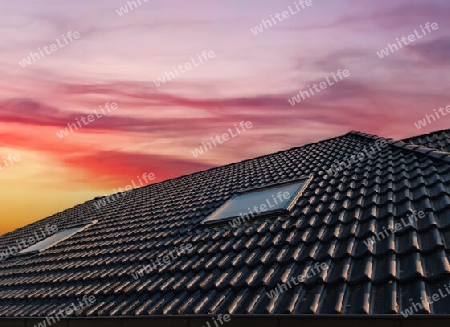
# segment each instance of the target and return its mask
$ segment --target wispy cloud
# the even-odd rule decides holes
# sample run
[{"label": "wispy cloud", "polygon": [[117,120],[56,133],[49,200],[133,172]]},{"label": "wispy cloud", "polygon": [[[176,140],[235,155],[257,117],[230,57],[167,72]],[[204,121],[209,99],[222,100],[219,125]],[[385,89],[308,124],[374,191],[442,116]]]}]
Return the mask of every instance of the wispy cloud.
[{"label": "wispy cloud", "polygon": [[[306,11],[256,37],[248,31],[248,21],[256,22],[291,5],[293,1],[263,2],[254,0],[211,3],[205,0],[182,3],[171,0],[155,0],[119,19],[115,9],[123,5],[123,0],[60,3],[50,0],[35,1],[25,0],[8,4],[8,10],[0,13],[1,50],[0,67],[0,150],[24,153],[21,164],[7,174],[14,184],[0,186],[0,194],[7,194],[12,187],[35,190],[37,184],[46,189],[52,186],[56,195],[66,191],[78,200],[101,190],[117,187],[145,172],[155,172],[157,181],[323,139],[356,130],[392,137],[410,136],[417,132],[412,123],[447,101],[449,36],[446,25],[450,12],[449,2],[439,0],[385,0],[317,2]],[[420,40],[397,55],[382,62],[374,53],[397,37],[405,35],[427,21],[442,23],[442,27],[428,40]],[[70,31],[78,30],[83,37],[70,47],[24,69],[16,64],[24,55]],[[198,158],[192,158],[190,151],[203,141],[243,120],[252,122],[254,127],[245,137],[237,138]],[[338,69],[349,69],[352,76],[293,109],[286,100],[305,86],[318,81]],[[160,90],[151,81],[204,49],[212,49],[216,55],[214,60],[172,82]],[[93,122],[69,138],[58,140],[54,133],[82,115],[86,115],[107,101],[119,103],[120,110]],[[86,194],[70,193],[74,184],[80,185]],[[433,125],[433,129],[445,128],[446,121],[442,120]]]}]

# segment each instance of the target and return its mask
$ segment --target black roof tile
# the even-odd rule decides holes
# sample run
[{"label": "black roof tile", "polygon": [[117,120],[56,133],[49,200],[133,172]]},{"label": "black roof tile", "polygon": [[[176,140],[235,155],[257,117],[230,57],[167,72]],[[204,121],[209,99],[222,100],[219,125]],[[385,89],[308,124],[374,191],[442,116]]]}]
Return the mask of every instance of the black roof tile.
[{"label": "black roof tile", "polygon": [[410,144],[422,146],[427,148],[450,153],[450,130],[441,130],[443,131],[438,131],[427,134],[416,136],[403,140],[403,142]]},{"label": "black roof tile", "polygon": [[[0,237],[0,249],[10,246],[47,224],[56,224],[61,228],[97,218],[98,223],[43,252],[22,260],[10,260],[0,263],[0,317],[45,317],[85,294],[97,296],[97,302],[79,312],[77,316],[109,316],[169,314],[210,314],[214,313],[273,314],[370,314],[399,313],[427,295],[433,295],[450,283],[450,156],[447,130],[401,141],[395,141],[353,131],[336,138],[201,172],[130,191],[113,203],[98,211],[90,201]],[[199,224],[239,190],[268,186],[273,183],[311,176],[311,181],[289,214],[247,222],[235,228],[225,224],[218,226],[205,226]],[[381,140],[387,141],[388,147],[332,176],[325,172],[331,165],[359,152]],[[162,258],[181,245],[192,243],[192,251],[175,260],[169,265],[156,268],[136,281],[131,275],[156,258]],[[266,295],[274,288],[308,272],[322,262],[328,266],[272,298]],[[449,297],[423,307],[422,313],[450,313]],[[409,221],[408,216],[414,211],[425,211],[425,217]],[[402,227],[394,233],[390,229],[397,223]]]}]

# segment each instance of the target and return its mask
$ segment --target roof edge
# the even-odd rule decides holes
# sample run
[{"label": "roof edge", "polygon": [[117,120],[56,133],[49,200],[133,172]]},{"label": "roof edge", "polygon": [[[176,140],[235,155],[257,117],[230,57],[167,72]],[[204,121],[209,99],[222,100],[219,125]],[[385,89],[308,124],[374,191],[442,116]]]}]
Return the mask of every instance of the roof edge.
[{"label": "roof edge", "polygon": [[[438,326],[447,326],[450,321],[450,315],[418,314],[414,314],[408,317],[404,317],[400,314],[385,314],[381,315],[359,314],[282,314],[248,315],[236,314],[228,314],[227,321],[224,320],[224,313],[219,321],[218,314],[214,315],[190,315],[163,315],[132,317],[128,316],[108,317],[74,317],[58,320],[58,326],[65,327],[75,326],[98,327],[109,327],[113,326],[128,327],[142,326],[152,324],[156,326],[192,327],[209,326],[227,327],[232,326],[253,326],[276,327],[296,327],[302,322],[305,326],[326,327],[338,324],[340,326],[346,323],[350,323],[350,326],[356,326],[362,323],[373,326],[377,323],[387,323],[392,327],[403,327],[406,325],[413,327],[422,327],[427,321],[432,322]],[[3,326],[6,322],[7,326],[26,327],[38,323],[46,319],[41,317],[39,318],[0,318],[0,322]]]},{"label": "roof edge", "polygon": [[413,139],[415,138],[428,136],[439,133],[444,132],[450,131],[450,129],[441,129],[443,130],[438,130],[427,133],[417,135],[402,139],[403,142],[404,140],[405,144],[407,140]]},{"label": "roof edge", "polygon": [[403,149],[409,151],[422,155],[426,155],[434,159],[441,160],[447,163],[450,163],[450,153],[440,151],[426,147],[417,145],[408,144],[401,140],[396,141],[391,138],[386,138],[371,134],[364,133],[357,131],[352,130],[350,134],[375,140],[384,140],[390,145],[394,147],[399,149]]}]

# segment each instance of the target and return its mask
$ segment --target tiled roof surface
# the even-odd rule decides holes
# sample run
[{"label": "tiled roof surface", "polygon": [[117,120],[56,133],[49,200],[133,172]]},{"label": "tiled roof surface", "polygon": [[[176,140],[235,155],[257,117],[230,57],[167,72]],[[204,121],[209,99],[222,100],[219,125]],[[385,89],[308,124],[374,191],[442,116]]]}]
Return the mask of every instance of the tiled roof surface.
[{"label": "tiled roof surface", "polygon": [[403,142],[422,146],[438,150],[444,152],[450,153],[450,129],[446,130],[443,130],[430,133],[413,137],[403,140]]},{"label": "tiled roof surface", "polygon": [[[30,235],[42,225],[57,223],[60,229],[81,221],[99,219],[98,223],[51,248],[25,260],[0,262],[0,317],[43,317],[51,315],[86,294],[96,296],[97,302],[76,314],[82,316],[122,316],[172,314],[206,314],[221,313],[244,314],[330,314],[376,314],[399,313],[426,295],[432,295],[450,281],[450,155],[422,150],[423,148],[389,140],[386,148],[330,178],[325,172],[334,161],[340,161],[380,139],[355,131],[340,137],[201,172],[137,189],[103,209],[97,210],[90,201],[3,236],[0,240],[0,249]],[[262,186],[304,176],[313,177],[290,215],[246,223],[234,229],[229,226],[204,227],[199,223],[239,190]],[[131,274],[153,259],[164,256],[182,244],[193,244],[192,252],[136,281]],[[317,275],[271,299],[265,294],[279,283],[302,274],[314,263],[325,263],[330,267]],[[363,241],[408,215],[412,210],[425,211],[426,217],[368,247]],[[450,295],[419,311],[425,313],[450,313]]]}]

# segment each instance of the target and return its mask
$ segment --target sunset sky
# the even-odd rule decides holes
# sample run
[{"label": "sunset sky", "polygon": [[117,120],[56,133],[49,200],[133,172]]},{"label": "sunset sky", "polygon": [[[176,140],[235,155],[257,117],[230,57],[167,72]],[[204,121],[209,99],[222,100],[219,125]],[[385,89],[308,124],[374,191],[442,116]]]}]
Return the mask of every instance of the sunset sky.
[{"label": "sunset sky", "polygon": [[[250,29],[295,4],[290,0],[250,0],[206,1],[140,0],[141,5],[121,16],[115,11],[128,4],[123,0],[100,1],[36,0],[9,1],[0,0],[0,50],[0,166],[10,155],[19,154],[21,159],[0,171],[0,234],[4,233],[129,184],[145,173],[154,173],[156,182],[217,166],[325,139],[356,130],[397,139],[446,128],[450,125],[450,114],[418,130],[413,124],[435,109],[450,105],[450,2],[446,0],[313,0],[311,6],[256,35]],[[287,101],[309,85],[320,82],[340,69],[348,69],[351,76],[293,107]],[[253,128],[195,158],[191,152],[212,137],[223,134],[242,121],[251,121]],[[381,60],[376,53],[397,39],[412,34],[428,22],[438,24],[438,29]],[[204,51],[214,51],[214,57],[158,87],[152,82],[177,66],[190,62]],[[116,102],[119,107],[62,138],[57,137],[57,132],[108,103]],[[70,32],[79,32],[80,37],[24,67],[19,64],[33,52],[62,40]]]}]

